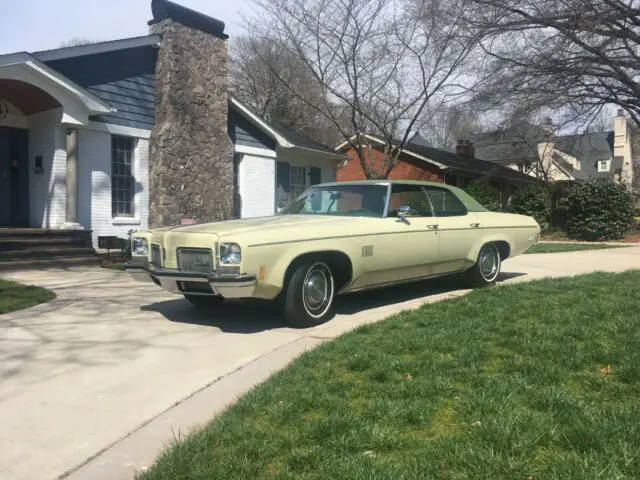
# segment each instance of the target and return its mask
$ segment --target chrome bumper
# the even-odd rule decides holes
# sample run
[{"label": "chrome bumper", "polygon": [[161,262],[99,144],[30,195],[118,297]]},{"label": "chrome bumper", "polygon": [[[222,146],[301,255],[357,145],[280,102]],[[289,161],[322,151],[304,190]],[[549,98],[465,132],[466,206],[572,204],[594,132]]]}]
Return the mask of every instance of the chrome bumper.
[{"label": "chrome bumper", "polygon": [[[158,268],[148,264],[127,263],[124,269],[131,275],[134,280],[144,282],[152,282],[171,293],[197,295],[217,295],[227,298],[248,298],[252,296],[257,281],[255,275],[248,275],[228,277],[220,276],[213,273],[187,272],[174,269]],[[184,283],[209,283],[213,294],[189,290]]]}]

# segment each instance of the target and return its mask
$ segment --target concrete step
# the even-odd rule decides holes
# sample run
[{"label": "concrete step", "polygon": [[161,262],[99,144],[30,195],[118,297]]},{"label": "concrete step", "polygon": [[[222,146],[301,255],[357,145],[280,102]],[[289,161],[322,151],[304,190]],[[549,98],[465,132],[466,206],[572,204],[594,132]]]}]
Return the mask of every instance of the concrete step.
[{"label": "concrete step", "polygon": [[61,269],[83,266],[94,266],[99,267],[102,263],[102,259],[98,256],[96,257],[58,259],[43,259],[33,260],[11,261],[8,262],[0,261],[0,271],[5,272],[32,269],[63,268]]},{"label": "concrete step", "polygon": [[99,257],[95,252],[93,248],[79,247],[49,247],[51,246],[44,247],[33,245],[31,249],[26,249],[6,251],[0,251],[0,261],[8,262],[11,261],[19,261],[31,259],[35,260],[42,259],[49,259],[53,260],[67,258],[86,258]]},{"label": "concrete step", "polygon": [[83,230],[44,229],[28,228],[0,228],[0,240],[11,240],[36,239],[64,239],[77,240],[82,239],[91,242],[91,231]]},{"label": "concrete step", "polygon": [[52,238],[48,237],[40,238],[23,238],[23,239],[14,237],[8,238],[4,238],[0,237],[0,252],[6,252],[24,250],[40,249],[40,247],[45,248],[87,248],[87,243],[85,239],[79,238]]}]

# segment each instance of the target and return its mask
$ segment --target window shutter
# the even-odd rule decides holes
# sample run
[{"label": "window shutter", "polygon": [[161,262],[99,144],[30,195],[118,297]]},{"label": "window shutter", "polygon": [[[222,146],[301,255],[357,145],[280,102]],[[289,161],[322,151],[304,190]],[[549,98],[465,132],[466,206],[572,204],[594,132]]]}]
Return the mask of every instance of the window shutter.
[{"label": "window shutter", "polygon": [[277,162],[276,172],[277,194],[277,204],[279,208],[283,208],[289,203],[290,199],[290,165],[285,162]]},{"label": "window shutter", "polygon": [[310,185],[316,185],[321,183],[321,168],[315,167],[311,167],[310,170]]}]

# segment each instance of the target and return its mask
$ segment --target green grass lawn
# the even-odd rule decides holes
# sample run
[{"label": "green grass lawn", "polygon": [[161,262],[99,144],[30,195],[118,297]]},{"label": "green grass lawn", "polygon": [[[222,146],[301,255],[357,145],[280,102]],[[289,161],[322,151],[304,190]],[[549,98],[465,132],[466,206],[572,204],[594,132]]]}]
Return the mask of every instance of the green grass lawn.
[{"label": "green grass lawn", "polygon": [[199,431],[171,445],[139,479],[352,479],[640,479],[640,270],[622,274],[599,273],[580,277],[531,282],[473,292],[465,297],[429,305],[359,329],[303,355]]},{"label": "green grass lawn", "polygon": [[622,248],[623,246],[616,245],[596,244],[562,243],[549,243],[541,242],[532,247],[526,252],[527,254],[546,253],[552,253],[569,252],[587,250],[595,250],[617,248]]},{"label": "green grass lawn", "polygon": [[2,280],[0,280],[0,314],[6,313],[30,307],[54,299],[56,295],[52,292],[46,289],[35,286],[25,285],[19,283]]}]

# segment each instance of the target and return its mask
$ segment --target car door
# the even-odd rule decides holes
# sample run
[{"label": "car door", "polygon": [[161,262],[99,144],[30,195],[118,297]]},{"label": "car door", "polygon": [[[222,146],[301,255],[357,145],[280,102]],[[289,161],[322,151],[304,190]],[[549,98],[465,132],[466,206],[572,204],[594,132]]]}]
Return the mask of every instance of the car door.
[{"label": "car door", "polygon": [[437,219],[440,243],[438,253],[438,262],[433,266],[436,273],[446,273],[458,271],[470,266],[467,256],[473,245],[479,240],[481,233],[478,220],[474,213],[468,211],[464,205],[453,192],[445,188],[435,187],[430,186],[425,189],[433,207],[434,213]]},{"label": "car door", "polygon": [[369,259],[363,259],[364,275],[359,279],[360,287],[392,283],[429,276],[433,273],[432,264],[437,261],[439,242],[437,221],[425,192],[421,185],[392,184],[386,217],[373,220],[377,225],[374,243],[375,254]]}]

